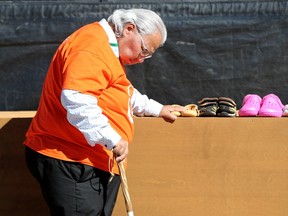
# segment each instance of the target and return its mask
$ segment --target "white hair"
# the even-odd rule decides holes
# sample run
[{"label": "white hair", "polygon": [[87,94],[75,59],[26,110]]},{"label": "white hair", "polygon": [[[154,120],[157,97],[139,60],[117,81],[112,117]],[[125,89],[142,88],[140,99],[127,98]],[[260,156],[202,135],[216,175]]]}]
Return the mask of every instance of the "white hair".
[{"label": "white hair", "polygon": [[135,24],[140,34],[145,35],[153,34],[157,32],[159,32],[162,38],[162,40],[160,46],[162,46],[165,42],[167,38],[167,32],[166,27],[163,21],[158,14],[157,14],[153,11],[146,9],[138,9],[134,8],[136,9],[127,9],[129,10],[122,9],[118,9],[113,12],[113,14],[108,17],[107,21],[113,25],[114,27],[115,32],[116,36],[121,36],[123,31],[124,26],[128,23],[132,23]]}]

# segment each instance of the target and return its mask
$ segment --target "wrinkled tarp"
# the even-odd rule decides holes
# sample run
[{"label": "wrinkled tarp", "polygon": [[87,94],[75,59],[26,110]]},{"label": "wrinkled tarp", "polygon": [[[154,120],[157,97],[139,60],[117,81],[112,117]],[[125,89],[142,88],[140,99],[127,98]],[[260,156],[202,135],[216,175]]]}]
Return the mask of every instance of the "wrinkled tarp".
[{"label": "wrinkled tarp", "polygon": [[229,97],[235,100],[240,109],[244,95],[254,93],[262,97],[270,93],[277,94],[284,104],[288,103],[287,85],[288,77],[287,63],[288,57],[288,1],[232,1],[160,3],[104,3],[74,2],[50,2],[46,1],[24,2],[1,1],[0,7],[0,110],[33,110],[37,108],[43,81],[53,54],[61,42],[72,32],[83,25],[108,17],[115,9],[137,7],[152,9],[160,14],[167,26],[168,38],[164,47],[159,48],[152,58],[147,60],[142,64],[127,67],[127,74],[131,81],[138,90],[152,98],[164,104],[182,104],[195,103],[204,97]]}]

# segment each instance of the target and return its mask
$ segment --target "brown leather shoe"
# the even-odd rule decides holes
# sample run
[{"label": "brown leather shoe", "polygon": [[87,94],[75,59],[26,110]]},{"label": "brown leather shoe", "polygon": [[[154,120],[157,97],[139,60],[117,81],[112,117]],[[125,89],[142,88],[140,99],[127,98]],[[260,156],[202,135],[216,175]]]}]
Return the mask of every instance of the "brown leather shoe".
[{"label": "brown leather shoe", "polygon": [[218,98],[212,98],[206,97],[204,98],[198,102],[200,104],[199,115],[201,117],[212,117],[217,115],[218,105]]}]

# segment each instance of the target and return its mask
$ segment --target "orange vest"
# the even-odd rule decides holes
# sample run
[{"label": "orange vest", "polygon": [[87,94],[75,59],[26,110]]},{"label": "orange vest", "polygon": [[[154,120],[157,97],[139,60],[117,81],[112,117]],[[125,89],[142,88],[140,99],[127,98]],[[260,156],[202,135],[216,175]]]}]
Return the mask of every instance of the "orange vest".
[{"label": "orange vest", "polygon": [[63,160],[83,163],[107,171],[112,171],[118,173],[117,166],[113,166],[113,156],[111,151],[100,145],[96,145],[92,147],[87,143],[82,133],[68,122],[66,115],[66,111],[63,107],[60,100],[61,92],[64,88],[78,91],[82,93],[91,95],[97,98],[98,102],[98,106],[102,109],[103,113],[108,119],[111,126],[121,137],[131,143],[134,132],[134,126],[131,120],[131,105],[129,102],[133,92],[133,88],[126,76],[125,69],[113,52],[109,44],[108,38],[103,28],[97,23],[93,23],[85,26],[76,31],[71,35],[60,45],[52,59],[44,84],[39,106],[36,114],[27,132],[24,144],[36,151],[47,156]]}]

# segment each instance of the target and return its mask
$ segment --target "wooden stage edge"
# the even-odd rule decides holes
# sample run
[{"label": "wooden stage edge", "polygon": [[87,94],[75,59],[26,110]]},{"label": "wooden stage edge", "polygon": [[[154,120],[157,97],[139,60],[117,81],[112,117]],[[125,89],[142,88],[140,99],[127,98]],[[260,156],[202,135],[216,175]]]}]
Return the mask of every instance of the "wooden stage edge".
[{"label": "wooden stage edge", "polygon": [[15,118],[30,118],[35,116],[36,112],[37,111],[0,111],[0,119]]},{"label": "wooden stage edge", "polygon": [[37,111],[0,111],[0,129],[13,118],[33,118],[35,116],[36,112]]},{"label": "wooden stage edge", "polygon": [[[192,215],[209,216],[288,216],[288,153],[287,132],[288,118],[239,117],[233,118],[214,117],[208,118],[198,117],[194,118],[180,117],[172,125],[160,118],[146,117],[135,117],[135,134],[133,142],[129,149],[127,176],[134,212],[139,216],[165,216],[175,215],[188,216]],[[0,112],[0,125],[4,126],[0,129],[0,165],[0,198],[0,214],[4,216],[49,216],[49,211],[41,193],[39,185],[28,171],[25,162],[23,142],[27,130],[36,111],[17,111],[15,112]],[[123,196],[120,191],[112,216],[120,216],[126,214]]]}]

